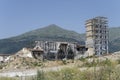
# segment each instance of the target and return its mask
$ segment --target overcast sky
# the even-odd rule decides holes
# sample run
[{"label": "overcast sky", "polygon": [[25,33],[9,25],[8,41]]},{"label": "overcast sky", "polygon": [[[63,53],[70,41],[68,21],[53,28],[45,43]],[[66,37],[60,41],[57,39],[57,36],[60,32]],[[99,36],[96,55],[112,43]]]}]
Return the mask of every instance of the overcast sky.
[{"label": "overcast sky", "polygon": [[110,27],[116,27],[120,26],[120,0],[0,0],[0,39],[1,39],[18,35],[26,32],[29,31],[46,26],[51,24],[55,24],[65,29],[72,30],[73,30],[79,33],[84,33],[85,31],[85,25],[84,25],[86,20],[97,16],[103,16],[108,17]]}]

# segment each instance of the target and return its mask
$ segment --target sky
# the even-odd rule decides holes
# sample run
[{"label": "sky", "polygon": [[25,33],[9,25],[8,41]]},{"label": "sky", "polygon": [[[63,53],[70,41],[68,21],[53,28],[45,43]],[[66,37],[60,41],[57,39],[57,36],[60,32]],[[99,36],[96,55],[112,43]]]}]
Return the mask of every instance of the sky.
[{"label": "sky", "polygon": [[108,22],[109,27],[116,27],[120,26],[120,0],[0,0],[0,39],[2,39],[19,35],[29,31],[33,30],[47,26],[51,24],[55,24],[65,29],[75,31],[79,33],[84,33],[85,31],[85,21],[89,19],[93,18],[97,16],[103,16],[108,18]]}]

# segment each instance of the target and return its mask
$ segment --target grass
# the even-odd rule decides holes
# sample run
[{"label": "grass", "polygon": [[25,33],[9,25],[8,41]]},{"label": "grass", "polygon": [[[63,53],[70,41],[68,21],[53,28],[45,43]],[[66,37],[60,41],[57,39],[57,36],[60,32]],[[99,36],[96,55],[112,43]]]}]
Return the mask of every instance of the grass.
[{"label": "grass", "polygon": [[16,78],[4,77],[0,77],[0,80],[18,80]]},{"label": "grass", "polygon": [[[80,59],[84,62],[82,66],[83,67],[76,67],[68,68],[64,68],[60,70],[56,71],[49,71],[45,72],[40,70],[37,71],[37,75],[24,78],[24,79],[13,78],[1,77],[0,80],[120,80],[120,71],[119,60],[115,61],[110,61],[112,60],[107,59],[103,61],[95,60],[97,61],[93,60],[92,62],[88,62],[88,61],[82,58]],[[79,70],[82,68],[87,68],[84,70]]]},{"label": "grass", "polygon": [[38,72],[38,74],[40,73],[44,73],[39,75],[43,75],[41,76],[45,77],[43,78],[39,76],[38,77],[42,78],[38,80],[120,80],[120,75],[119,77],[120,73],[120,66],[118,66],[118,62],[117,61],[113,61],[106,59],[105,61],[101,61],[101,62],[97,60],[98,61],[94,61],[88,64],[87,65],[85,60],[85,65],[84,64],[83,68],[86,66],[89,67],[84,70],[80,70],[80,68],[78,67],[68,68],[64,68],[58,71],[40,72],[42,71]]}]

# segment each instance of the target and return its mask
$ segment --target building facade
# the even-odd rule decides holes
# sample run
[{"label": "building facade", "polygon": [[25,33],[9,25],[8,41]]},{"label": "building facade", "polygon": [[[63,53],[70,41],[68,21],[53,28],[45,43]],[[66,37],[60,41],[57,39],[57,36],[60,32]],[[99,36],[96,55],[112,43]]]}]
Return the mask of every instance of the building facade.
[{"label": "building facade", "polygon": [[83,45],[81,45],[76,42],[65,42],[51,41],[36,41],[36,45],[32,50],[32,54],[34,58],[44,60],[42,59],[54,60],[69,59],[79,59],[80,57],[84,56],[84,54],[87,50],[87,48]]},{"label": "building facade", "polygon": [[86,26],[86,46],[88,49],[88,55],[90,56],[95,54],[96,55],[108,54],[108,42],[109,38],[108,27],[108,22],[106,17],[97,17],[87,20],[85,26],[86,24],[85,28]]}]

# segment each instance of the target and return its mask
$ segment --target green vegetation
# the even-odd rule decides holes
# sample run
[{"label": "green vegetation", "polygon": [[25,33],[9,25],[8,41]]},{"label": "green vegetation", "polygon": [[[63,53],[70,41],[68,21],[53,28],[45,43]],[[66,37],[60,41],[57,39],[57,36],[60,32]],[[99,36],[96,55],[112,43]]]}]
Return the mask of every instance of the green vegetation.
[{"label": "green vegetation", "polygon": [[[73,31],[66,30],[61,28],[58,26],[54,24],[50,25],[46,27],[34,30],[23,34],[18,36],[5,39],[0,40],[0,53],[14,53],[18,51],[24,47],[26,47],[30,48],[34,46],[34,41],[38,40],[42,40],[46,41],[44,40],[57,41],[70,41],[68,42],[73,41],[71,42],[75,41],[80,43],[83,44],[85,43],[85,34],[80,34]],[[109,36],[110,40],[109,44],[110,52],[112,52],[119,51],[120,49],[120,27],[116,27],[118,28],[110,28],[109,31]]]},{"label": "green vegetation", "polygon": [[0,69],[3,69],[7,64],[8,63],[0,63]]},{"label": "green vegetation", "polygon": [[115,28],[110,28],[109,31],[109,37],[110,41],[112,41],[116,39],[120,38],[120,27],[113,27]]},{"label": "green vegetation", "polygon": [[33,76],[25,77],[20,77],[18,76],[13,78],[1,77],[0,80],[120,80],[120,69],[119,60],[113,61],[112,61],[108,59],[107,59],[103,61],[95,60],[97,61],[93,60],[93,62],[88,62],[87,59],[83,58],[85,59],[81,58],[82,61],[83,59],[84,65],[85,66],[79,67],[63,68],[63,69],[55,71],[48,71],[44,72],[43,70],[39,70],[37,71],[37,75]]},{"label": "green vegetation", "polygon": [[[40,77],[39,77],[40,79],[38,80],[120,80],[120,75],[119,77],[120,73],[120,66],[118,66],[118,61],[112,61],[107,59],[104,61],[97,61],[99,60],[95,61],[93,59],[93,62],[89,63],[86,69],[84,70],[81,69],[86,67],[85,66],[84,64],[84,66],[80,68],[78,67],[68,68],[64,68],[61,70],[57,71],[53,71],[45,72],[45,73],[42,71],[38,72],[38,75],[40,72]],[[85,65],[87,61],[83,59],[82,59],[85,63]],[[90,65],[92,66],[89,66]],[[44,77],[41,77],[42,76]]]},{"label": "green vegetation", "polygon": [[110,52],[113,52],[120,51],[120,27],[115,27],[117,28],[110,28],[109,31],[109,39],[110,43],[109,41],[109,46],[110,50],[109,48]]},{"label": "green vegetation", "polygon": [[57,41],[65,41],[74,42],[72,41],[76,42],[75,41],[80,43],[83,44],[84,44],[84,40],[85,36],[83,34],[79,34],[73,31],[70,31],[63,29],[56,25],[52,24],[53,25],[50,25],[46,27],[31,31],[18,36],[6,39],[4,39],[0,40],[0,53],[14,53],[20,50],[24,47],[26,47],[30,48],[34,46],[35,44],[33,43],[37,40],[42,40],[46,41],[44,40]]},{"label": "green vegetation", "polygon": [[42,61],[34,59],[33,61],[33,59],[29,59],[27,60],[26,58],[22,58],[21,61],[23,63],[20,63],[24,66],[35,67],[39,67],[43,66],[43,65]]},{"label": "green vegetation", "polygon": [[45,75],[43,71],[39,71],[38,69],[37,74],[35,78],[35,80],[45,80]]},{"label": "green vegetation", "polygon": [[64,60],[63,58],[62,62],[65,66],[67,64],[67,60]]},{"label": "green vegetation", "polygon": [[12,78],[6,77],[0,77],[0,80],[18,80],[16,78]]},{"label": "green vegetation", "polygon": [[79,60],[83,62],[87,61],[86,60],[86,58],[81,57]]}]

